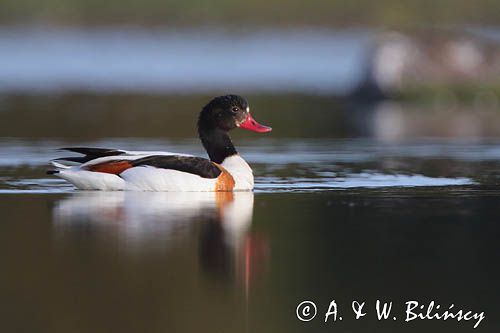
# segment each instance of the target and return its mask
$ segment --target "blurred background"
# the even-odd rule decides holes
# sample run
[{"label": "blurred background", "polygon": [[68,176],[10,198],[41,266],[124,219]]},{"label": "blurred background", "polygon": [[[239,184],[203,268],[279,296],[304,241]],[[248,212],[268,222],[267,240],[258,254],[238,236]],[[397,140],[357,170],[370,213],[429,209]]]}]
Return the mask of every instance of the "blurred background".
[{"label": "blurred background", "polygon": [[193,118],[203,104],[214,94],[238,93],[249,97],[253,111],[274,123],[276,137],[376,137],[385,140],[397,140],[413,137],[491,137],[500,135],[497,107],[499,103],[500,51],[499,4],[494,1],[459,2],[448,0],[426,1],[316,1],[306,6],[300,1],[165,1],[86,1],[82,0],[14,1],[7,0],[0,2],[0,134],[5,137],[50,137],[79,140],[100,137],[191,137],[193,133]]}]

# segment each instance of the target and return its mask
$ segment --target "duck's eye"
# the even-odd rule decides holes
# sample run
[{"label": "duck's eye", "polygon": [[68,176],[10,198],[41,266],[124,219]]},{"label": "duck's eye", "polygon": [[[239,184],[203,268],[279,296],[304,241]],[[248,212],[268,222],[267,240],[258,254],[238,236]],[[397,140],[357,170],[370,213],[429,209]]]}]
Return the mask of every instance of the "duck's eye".
[{"label": "duck's eye", "polygon": [[231,111],[232,111],[233,114],[236,114],[239,110],[239,108],[237,107],[233,107]]}]

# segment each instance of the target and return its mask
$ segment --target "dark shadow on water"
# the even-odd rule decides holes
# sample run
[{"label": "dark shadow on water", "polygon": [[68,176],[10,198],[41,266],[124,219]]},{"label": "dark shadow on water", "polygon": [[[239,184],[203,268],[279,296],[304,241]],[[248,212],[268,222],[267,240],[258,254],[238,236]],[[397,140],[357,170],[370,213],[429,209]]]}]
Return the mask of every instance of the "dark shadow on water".
[{"label": "dark shadow on water", "polygon": [[[0,224],[0,259],[8,269],[0,275],[1,314],[5,331],[16,331],[35,332],[42,328],[55,332],[106,332],[118,330],[122,332],[329,332],[333,330],[341,332],[471,332],[473,323],[452,321],[424,321],[404,322],[404,302],[414,299],[425,304],[433,300],[446,307],[453,303],[458,308],[485,311],[487,318],[478,329],[484,332],[498,332],[498,264],[498,186],[468,185],[435,187],[351,189],[302,193],[226,193],[222,198],[212,193],[190,193],[78,192],[70,194],[1,194],[0,207],[4,218]],[[307,324],[297,321],[294,308],[306,298],[315,301],[320,312],[315,320]],[[375,318],[374,303],[377,299],[393,301],[397,321],[380,322]],[[336,299],[344,316],[344,321],[324,323],[324,314],[331,299]],[[363,320],[355,320],[349,304],[352,300],[367,301],[368,316]]]}]

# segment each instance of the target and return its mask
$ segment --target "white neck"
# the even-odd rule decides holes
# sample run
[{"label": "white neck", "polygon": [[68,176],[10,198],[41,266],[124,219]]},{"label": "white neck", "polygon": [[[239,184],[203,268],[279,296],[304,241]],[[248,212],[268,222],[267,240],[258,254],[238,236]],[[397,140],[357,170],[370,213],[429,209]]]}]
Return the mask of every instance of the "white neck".
[{"label": "white neck", "polygon": [[254,186],[254,179],[252,170],[243,158],[238,154],[226,157],[221,164],[232,176],[235,181],[235,185],[234,190],[239,191],[252,190]]}]

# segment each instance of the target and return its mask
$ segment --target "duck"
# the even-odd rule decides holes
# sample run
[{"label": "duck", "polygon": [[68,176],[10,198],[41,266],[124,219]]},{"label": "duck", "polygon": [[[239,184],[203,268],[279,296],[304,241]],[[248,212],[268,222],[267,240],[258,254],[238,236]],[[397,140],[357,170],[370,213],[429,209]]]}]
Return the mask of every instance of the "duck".
[{"label": "duck", "polygon": [[215,97],[203,107],[199,115],[197,125],[199,139],[208,154],[208,158],[170,152],[158,152],[130,151],[118,149],[82,147],[72,147],[60,148],[61,151],[69,151],[81,155],[53,159],[49,162],[53,168],[46,173],[62,178],[80,190],[123,191],[149,191],[216,192],[252,191],[254,187],[254,177],[251,167],[237,152],[228,133],[234,129],[240,128],[259,133],[271,132],[272,128],[258,123],[251,115],[248,101],[244,97],[237,95],[226,95]]}]

